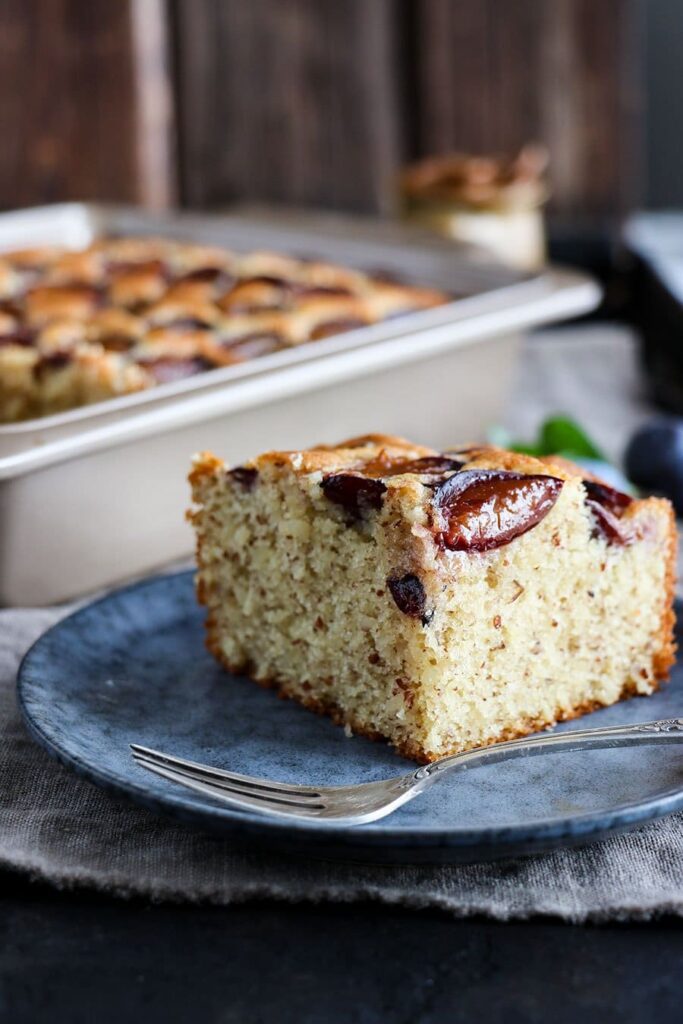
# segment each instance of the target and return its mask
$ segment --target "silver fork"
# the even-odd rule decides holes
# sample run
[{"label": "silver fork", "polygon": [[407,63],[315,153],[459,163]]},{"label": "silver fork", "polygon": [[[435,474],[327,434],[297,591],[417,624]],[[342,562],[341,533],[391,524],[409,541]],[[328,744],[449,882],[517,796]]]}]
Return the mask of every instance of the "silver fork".
[{"label": "silver fork", "polygon": [[512,741],[445,757],[400,776],[381,781],[345,786],[314,786],[284,783],[223,770],[176,757],[135,744],[130,745],[134,759],[141,766],[158,775],[233,807],[281,818],[308,820],[335,825],[359,825],[380,819],[415,797],[452,771],[492,764],[508,758],[533,756],[551,751],[574,751],[646,744],[680,742],[683,738],[683,719],[669,719],[633,725],[536,736]]}]

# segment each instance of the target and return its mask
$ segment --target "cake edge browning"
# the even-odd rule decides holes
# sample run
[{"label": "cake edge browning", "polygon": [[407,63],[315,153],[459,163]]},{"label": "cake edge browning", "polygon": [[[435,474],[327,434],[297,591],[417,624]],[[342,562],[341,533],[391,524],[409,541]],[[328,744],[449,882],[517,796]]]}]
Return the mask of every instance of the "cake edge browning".
[{"label": "cake edge browning", "polygon": [[676,616],[675,609],[678,545],[676,518],[672,504],[664,499],[653,498],[648,500],[658,503],[659,507],[666,509],[669,527],[668,532],[669,541],[664,588],[662,620],[659,633],[660,645],[653,657],[653,670],[658,690],[660,682],[668,680],[671,668],[675,662],[678,646],[675,635]]},{"label": "cake edge browning", "polygon": [[[289,692],[287,681],[274,678],[259,678],[250,673],[248,666],[232,666],[221,651],[212,627],[207,619],[207,631],[205,646],[222,667],[231,674],[249,679],[264,689],[274,691],[280,699],[291,700],[308,710],[328,718],[336,725],[350,728],[352,733],[375,742],[388,743],[397,754],[419,764],[428,764],[446,757],[465,752],[460,748],[454,747],[438,754],[425,751],[418,743],[389,740],[380,732],[370,729],[333,703],[325,703],[313,697],[303,696],[297,692]],[[594,699],[567,711],[560,709],[551,717],[530,719],[519,729],[508,728],[476,749],[480,749],[500,743],[523,738],[551,728],[562,722],[571,721],[624,700],[639,696],[635,683],[627,682],[616,700],[608,705]],[[667,678],[671,661],[667,661],[663,676],[656,675],[652,692],[656,692]],[[206,603],[197,595],[201,604]]]},{"label": "cake edge browning", "polygon": [[[263,688],[275,691],[280,699],[290,699],[309,710],[329,718],[336,724],[350,728],[353,733],[374,741],[388,741],[382,733],[368,728],[334,703],[296,692],[285,679],[259,678],[250,672],[250,666],[231,664],[220,648],[218,628],[210,609],[209,598],[204,581],[199,573],[195,576],[197,601],[207,608],[205,645],[214,658],[230,673],[248,678]],[[652,693],[668,680],[678,647],[675,637],[676,617],[674,607],[678,543],[675,514],[667,499],[654,498],[634,499],[640,508],[646,503],[665,512],[668,522],[668,540],[660,626],[657,646],[652,656]],[[392,435],[370,434],[331,446],[319,445],[302,452],[270,451],[244,464],[250,468],[291,455],[306,456],[298,471],[309,472],[328,467],[328,457],[368,444],[403,449],[406,454],[438,454],[437,450],[418,446]],[[634,682],[627,680],[615,701],[607,703],[591,699],[571,709],[557,708],[552,715],[527,720],[518,728],[508,728],[481,746],[487,746],[520,738],[548,729],[564,721],[570,721],[640,694]],[[536,458],[485,445],[468,448],[469,458],[501,458],[506,469],[529,473],[545,468],[564,478],[576,476],[600,482],[599,478],[561,457]],[[194,501],[198,501],[197,490],[205,480],[228,468],[225,462],[208,451],[195,456],[189,477]],[[434,754],[415,742],[391,740],[391,745],[398,754],[415,762],[425,764],[462,752],[456,747]],[[201,532],[196,531],[196,564],[201,571],[203,539]],[[196,513],[190,510],[186,517],[193,523]]]}]

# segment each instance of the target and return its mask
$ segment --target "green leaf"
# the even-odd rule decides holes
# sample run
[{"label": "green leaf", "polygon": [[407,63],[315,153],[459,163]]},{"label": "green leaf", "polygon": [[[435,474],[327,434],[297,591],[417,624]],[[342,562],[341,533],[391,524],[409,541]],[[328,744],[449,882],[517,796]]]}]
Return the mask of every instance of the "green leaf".
[{"label": "green leaf", "polygon": [[581,457],[606,461],[604,455],[581,428],[570,418],[563,416],[556,416],[546,420],[541,427],[539,439],[539,445],[545,455],[560,454],[570,458]]},{"label": "green leaf", "polygon": [[538,457],[548,455],[561,455],[570,459],[585,458],[600,461],[607,461],[603,454],[580,426],[568,416],[558,415],[546,419],[541,426],[536,441],[525,442],[513,440],[507,430],[499,425],[492,426],[488,432],[490,443],[512,451]]},{"label": "green leaf", "polygon": [[537,457],[547,454],[542,445],[538,444],[511,443],[507,447],[512,451]]}]

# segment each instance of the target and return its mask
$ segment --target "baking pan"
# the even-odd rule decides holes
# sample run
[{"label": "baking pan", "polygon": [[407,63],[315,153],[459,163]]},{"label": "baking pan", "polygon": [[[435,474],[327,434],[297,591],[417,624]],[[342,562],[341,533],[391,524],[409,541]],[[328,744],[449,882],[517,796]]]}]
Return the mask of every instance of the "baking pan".
[{"label": "baking pan", "polygon": [[0,215],[0,248],[59,243],[79,248],[100,234],[157,233],[240,249],[268,248],[399,274],[410,282],[444,287],[459,298],[443,306],[179,382],[42,419],[0,427],[0,601],[5,604],[53,603],[126,578],[191,552],[192,536],[183,518],[189,495],[185,480],[192,453],[209,447],[233,463],[263,449],[300,447],[373,431],[398,433],[437,447],[482,437],[487,426],[501,415],[515,361],[520,334],[533,326],[584,313],[599,302],[599,288],[583,274],[553,268],[533,279],[494,265],[443,240],[352,220],[316,228],[244,216],[153,215],[125,208],[66,204]]}]

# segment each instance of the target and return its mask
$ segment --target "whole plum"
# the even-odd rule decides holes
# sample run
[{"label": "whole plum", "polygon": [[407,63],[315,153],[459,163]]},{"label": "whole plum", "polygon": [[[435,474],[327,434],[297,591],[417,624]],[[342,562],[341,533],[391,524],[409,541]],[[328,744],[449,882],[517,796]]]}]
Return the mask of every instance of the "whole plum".
[{"label": "whole plum", "polygon": [[679,515],[683,513],[683,420],[671,418],[653,421],[644,425],[633,435],[625,453],[625,467],[628,478],[639,487],[668,497],[673,503]]}]

